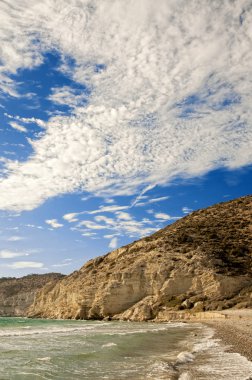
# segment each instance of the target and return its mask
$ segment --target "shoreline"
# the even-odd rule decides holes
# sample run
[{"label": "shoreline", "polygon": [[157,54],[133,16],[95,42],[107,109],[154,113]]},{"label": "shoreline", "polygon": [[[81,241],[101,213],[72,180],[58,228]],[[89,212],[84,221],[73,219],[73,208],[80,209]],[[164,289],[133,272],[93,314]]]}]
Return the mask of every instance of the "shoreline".
[{"label": "shoreline", "polygon": [[245,310],[229,310],[220,312],[225,315],[225,319],[202,320],[201,323],[212,328],[214,331],[213,339],[220,339],[221,343],[225,346],[225,351],[228,352],[237,353],[245,357],[252,362],[252,309],[247,309]]},{"label": "shoreline", "polygon": [[165,311],[159,316],[162,317],[155,320],[158,322],[165,322],[169,321],[173,322],[196,323],[200,323],[212,329],[214,333],[213,338],[219,340],[221,345],[224,346],[225,351],[228,352],[237,353],[241,355],[251,362],[252,362],[252,309],[228,309],[220,311],[211,311],[190,313],[186,312],[170,311]]}]

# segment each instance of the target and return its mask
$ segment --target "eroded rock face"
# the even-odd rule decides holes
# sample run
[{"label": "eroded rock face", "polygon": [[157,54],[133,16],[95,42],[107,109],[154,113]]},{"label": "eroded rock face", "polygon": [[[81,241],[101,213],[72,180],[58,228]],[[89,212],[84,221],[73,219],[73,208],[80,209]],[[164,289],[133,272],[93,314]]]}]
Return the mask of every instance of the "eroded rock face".
[{"label": "eroded rock face", "polygon": [[38,289],[40,289],[47,283],[56,284],[54,282],[65,276],[57,273],[50,273],[43,275],[30,275],[20,278],[0,278],[0,316],[26,316],[28,308],[31,306],[34,301],[35,295]]},{"label": "eroded rock face", "polygon": [[79,270],[53,284],[46,285],[42,290],[38,292],[34,303],[30,309],[30,316],[55,318],[100,319],[108,317],[119,319],[140,320],[153,319],[165,314],[164,311],[189,309],[193,311],[211,310],[232,307],[242,303],[248,307],[252,306],[251,292],[252,284],[252,269],[251,265],[252,249],[252,196],[247,196],[229,202],[216,205],[206,209],[197,211],[150,236],[114,251],[102,257],[89,261]]}]

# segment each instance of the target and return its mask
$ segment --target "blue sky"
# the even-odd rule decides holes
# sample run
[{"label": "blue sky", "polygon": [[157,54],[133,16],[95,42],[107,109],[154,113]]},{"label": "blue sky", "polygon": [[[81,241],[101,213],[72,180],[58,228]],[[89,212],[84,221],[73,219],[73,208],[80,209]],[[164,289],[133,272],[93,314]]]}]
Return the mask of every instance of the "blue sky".
[{"label": "blue sky", "polygon": [[217,3],[211,1],[181,2],[179,6],[174,2],[159,1],[155,6],[152,1],[122,3],[118,1],[93,2],[63,1],[59,4],[50,0],[42,7],[37,0],[26,0],[22,6],[15,0],[0,4],[0,16],[3,21],[0,30],[1,49],[0,54],[0,276],[16,276],[53,271],[68,273],[80,267],[85,261],[145,236],[179,219],[194,210],[251,193],[252,181],[251,45],[252,35],[251,29],[252,11],[248,1]]}]

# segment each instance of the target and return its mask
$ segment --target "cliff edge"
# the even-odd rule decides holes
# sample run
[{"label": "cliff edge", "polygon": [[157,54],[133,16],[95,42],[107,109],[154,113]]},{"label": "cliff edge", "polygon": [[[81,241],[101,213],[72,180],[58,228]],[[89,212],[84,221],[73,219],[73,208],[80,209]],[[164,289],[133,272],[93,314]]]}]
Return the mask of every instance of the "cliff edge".
[{"label": "cliff edge", "polygon": [[49,273],[40,275],[34,274],[30,275],[20,278],[0,278],[0,316],[26,316],[28,309],[34,301],[35,295],[38,290],[42,288],[45,284],[50,283],[52,284],[63,277],[63,275],[56,273]]},{"label": "cliff edge", "polygon": [[196,211],[148,237],[142,239],[112,252],[104,256],[89,261],[79,270],[59,280],[55,283],[45,285],[37,294],[29,312],[29,316],[53,318],[96,319],[108,318],[135,320],[147,320],[151,319],[164,320],[172,312],[196,312],[225,309],[235,307],[252,307],[252,196],[246,196],[229,202],[217,204],[209,208]]}]

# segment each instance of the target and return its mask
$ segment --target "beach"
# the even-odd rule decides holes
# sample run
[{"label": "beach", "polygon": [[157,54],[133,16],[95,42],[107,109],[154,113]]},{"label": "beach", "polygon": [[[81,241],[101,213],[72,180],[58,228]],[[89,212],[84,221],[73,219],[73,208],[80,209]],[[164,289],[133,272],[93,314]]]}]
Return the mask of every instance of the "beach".
[{"label": "beach", "polygon": [[248,360],[252,361],[252,309],[242,309],[240,310],[226,310],[222,312],[218,312],[218,314],[225,315],[225,319],[217,318],[214,320],[203,322],[214,329],[215,333],[214,337],[221,340],[228,348],[225,350],[228,352],[235,352],[245,356]]}]

